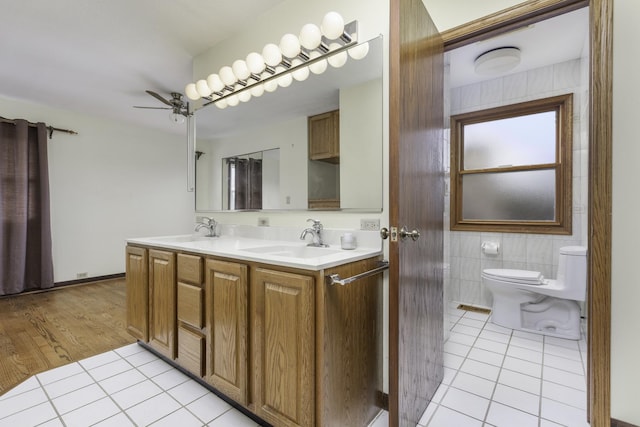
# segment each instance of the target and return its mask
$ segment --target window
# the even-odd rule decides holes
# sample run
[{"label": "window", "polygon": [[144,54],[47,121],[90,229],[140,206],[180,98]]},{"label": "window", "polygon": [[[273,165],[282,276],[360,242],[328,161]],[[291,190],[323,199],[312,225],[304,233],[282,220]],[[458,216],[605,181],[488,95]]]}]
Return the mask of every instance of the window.
[{"label": "window", "polygon": [[572,94],[560,96],[451,116],[451,230],[519,232],[528,233],[571,234],[572,178]]}]

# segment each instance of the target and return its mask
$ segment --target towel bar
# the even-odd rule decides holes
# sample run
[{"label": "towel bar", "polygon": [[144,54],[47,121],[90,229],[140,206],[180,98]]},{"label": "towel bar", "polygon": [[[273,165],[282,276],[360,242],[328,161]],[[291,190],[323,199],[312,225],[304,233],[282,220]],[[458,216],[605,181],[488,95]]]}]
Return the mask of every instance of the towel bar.
[{"label": "towel bar", "polygon": [[379,273],[389,268],[389,261],[380,261],[377,267],[371,270],[343,279],[340,278],[339,274],[333,274],[325,276],[326,283],[332,285],[338,284],[343,286],[360,279],[374,275]]}]

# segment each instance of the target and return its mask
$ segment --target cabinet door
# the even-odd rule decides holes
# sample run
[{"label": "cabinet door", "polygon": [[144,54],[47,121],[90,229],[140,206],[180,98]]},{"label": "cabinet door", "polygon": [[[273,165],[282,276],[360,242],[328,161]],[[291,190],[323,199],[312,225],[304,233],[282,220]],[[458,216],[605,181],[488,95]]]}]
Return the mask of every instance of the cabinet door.
[{"label": "cabinet door", "polygon": [[334,163],[338,163],[340,154],[339,143],[339,110],[333,111],[309,117],[308,122],[309,156],[310,160],[322,160]]},{"label": "cabinet door", "polygon": [[313,426],[315,418],[314,397],[315,386],[314,303],[314,277],[257,268],[252,279],[252,347],[255,366],[254,373],[254,395],[255,413],[276,426]]},{"label": "cabinet door", "polygon": [[222,392],[239,403],[246,405],[248,401],[248,364],[247,360],[248,322],[248,301],[247,266],[240,264],[207,259],[205,267],[205,305],[207,337],[206,342],[206,357],[207,381]]},{"label": "cabinet door", "polygon": [[149,303],[147,250],[143,248],[131,246],[126,246],[126,282],[127,286],[126,301],[126,310],[127,332],[137,339],[146,342],[148,341],[148,301]]},{"label": "cabinet door", "polygon": [[149,328],[149,343],[162,354],[171,359],[176,359],[176,281],[175,254],[170,252],[155,250],[149,250],[149,313],[150,317]]}]

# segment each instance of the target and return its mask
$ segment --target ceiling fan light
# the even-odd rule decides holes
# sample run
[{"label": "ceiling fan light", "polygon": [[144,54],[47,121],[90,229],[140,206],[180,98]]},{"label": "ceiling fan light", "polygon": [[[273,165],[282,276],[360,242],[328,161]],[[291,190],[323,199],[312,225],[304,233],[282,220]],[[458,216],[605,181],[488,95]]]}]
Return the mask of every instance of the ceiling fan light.
[{"label": "ceiling fan light", "polygon": [[344,32],[344,20],[340,14],[336,12],[328,12],[324,17],[321,24],[321,30],[325,37],[331,40],[338,39]]},{"label": "ceiling fan light", "polygon": [[282,62],[282,54],[279,47],[273,43],[269,43],[263,48],[262,55],[266,64],[272,67],[276,66]]},{"label": "ceiling fan light", "polygon": [[279,47],[283,55],[288,58],[294,58],[298,56],[301,50],[300,45],[299,39],[294,35],[289,33],[284,35],[281,39]]},{"label": "ceiling fan light", "polygon": [[496,49],[490,50],[478,56],[474,62],[476,73],[482,75],[498,75],[512,70],[521,62],[520,49],[513,47],[501,47]]},{"label": "ceiling fan light", "polygon": [[299,37],[300,43],[305,49],[310,50],[314,50],[320,45],[321,41],[322,34],[319,27],[314,24],[307,24],[302,27]]},{"label": "ceiling fan light", "polygon": [[231,67],[227,66],[224,66],[220,69],[219,74],[220,78],[225,85],[228,86],[232,86],[236,83],[237,79]]},{"label": "ceiling fan light", "polygon": [[245,80],[250,76],[250,72],[248,68],[247,63],[243,60],[239,59],[239,60],[234,61],[232,65],[232,69],[234,74],[237,78],[239,80]]},{"label": "ceiling fan light", "polygon": [[174,111],[174,112],[171,113],[170,118],[173,123],[178,124],[183,124],[185,121],[185,116],[181,114]]},{"label": "ceiling fan light", "polygon": [[201,98],[196,88],[196,84],[194,83],[190,83],[186,85],[185,89],[185,93],[188,98],[195,101]]},{"label": "ceiling fan light", "polygon": [[198,93],[201,97],[208,97],[212,92],[212,91],[208,84],[206,80],[202,79],[196,82],[196,89]]},{"label": "ceiling fan light", "polygon": [[255,52],[252,52],[247,55],[246,60],[247,66],[250,72],[254,74],[258,74],[258,75],[264,71],[266,65],[264,59],[260,54]]}]

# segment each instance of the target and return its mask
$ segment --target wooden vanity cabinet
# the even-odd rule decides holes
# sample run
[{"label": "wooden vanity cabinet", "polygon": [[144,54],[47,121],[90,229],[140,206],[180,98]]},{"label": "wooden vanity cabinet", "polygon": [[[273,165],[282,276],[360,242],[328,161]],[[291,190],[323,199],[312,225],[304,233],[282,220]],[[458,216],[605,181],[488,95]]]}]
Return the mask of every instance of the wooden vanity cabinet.
[{"label": "wooden vanity cabinet", "polygon": [[140,247],[126,246],[126,284],[127,288],[126,295],[126,328],[129,334],[141,341],[148,342],[148,318],[149,296],[148,273],[148,256],[147,249]]},{"label": "wooden vanity cabinet", "polygon": [[315,342],[314,277],[262,268],[252,270],[251,295],[252,350],[254,368],[253,401],[255,414],[276,426],[315,426]]},{"label": "wooden vanity cabinet", "polygon": [[332,163],[339,163],[340,150],[339,135],[339,110],[335,110],[313,116],[308,117],[308,138],[309,160],[319,160]]},{"label": "wooden vanity cabinet", "polygon": [[241,404],[246,406],[249,402],[248,343],[249,336],[248,319],[248,267],[242,264],[212,259],[207,259],[205,267],[206,323],[207,338],[206,343],[206,381],[231,398]]},{"label": "wooden vanity cabinet", "polygon": [[150,249],[148,253],[149,263],[148,279],[149,287],[149,345],[169,359],[175,359],[176,353],[176,254],[169,251]]},{"label": "wooden vanity cabinet", "polygon": [[177,275],[177,317],[178,337],[177,362],[191,372],[200,377],[204,376],[204,364],[205,334],[203,330],[204,324],[204,290],[203,257],[194,255],[179,253],[177,257],[178,270]]}]

